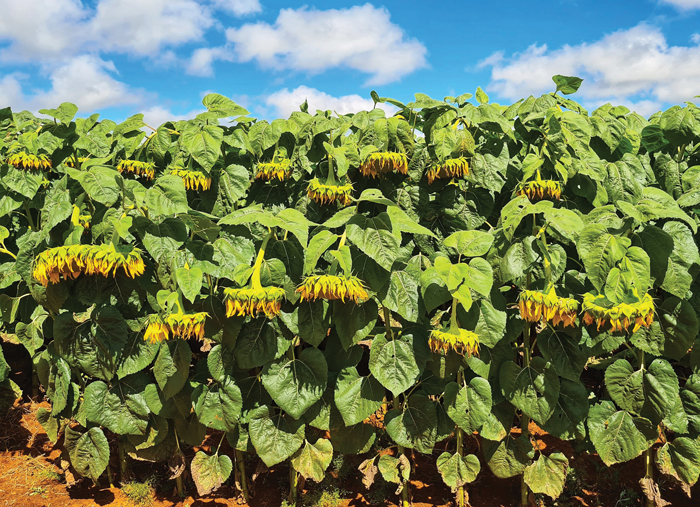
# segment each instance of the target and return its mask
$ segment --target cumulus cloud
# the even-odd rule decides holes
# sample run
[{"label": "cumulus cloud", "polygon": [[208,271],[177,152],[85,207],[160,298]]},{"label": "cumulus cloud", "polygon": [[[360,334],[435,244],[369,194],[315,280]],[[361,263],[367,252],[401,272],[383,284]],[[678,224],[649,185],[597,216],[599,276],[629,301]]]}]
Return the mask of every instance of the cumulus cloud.
[{"label": "cumulus cloud", "polygon": [[206,77],[214,76],[213,64],[216,60],[233,61],[234,57],[230,50],[224,47],[215,47],[213,48],[200,48],[194,51],[186,66],[186,71],[188,74]]},{"label": "cumulus cloud", "polygon": [[661,0],[661,3],[671,5],[682,10],[687,10],[696,9],[700,8],[700,0]]},{"label": "cumulus cloud", "polygon": [[545,45],[532,45],[522,52],[507,57],[502,53],[495,53],[480,63],[479,68],[491,67],[492,82],[489,88],[505,98],[515,100],[529,94],[537,95],[553,89],[552,76],[558,74],[579,76],[586,79],[576,96],[591,101],[613,100],[622,103],[636,99],[639,106],[649,108],[657,104],[690,100],[700,93],[700,46],[669,46],[663,34],[658,28],[642,24],[635,27],[606,35],[598,41],[551,50]]},{"label": "cumulus cloud", "polygon": [[156,105],[147,108],[144,110],[140,111],[144,116],[144,122],[149,125],[155,128],[158,127],[167,121],[173,121],[173,122],[190,119],[201,113],[207,111],[204,108],[196,109],[184,114],[178,114],[174,113],[168,108],[161,105]]},{"label": "cumulus cloud", "polygon": [[[265,104],[274,108],[276,114],[280,117],[286,118],[294,111],[298,111],[300,106],[304,101],[308,101],[309,111],[313,112],[318,109],[323,110],[333,110],[339,114],[354,113],[363,110],[371,110],[374,103],[371,98],[364,98],[356,94],[335,97],[319,90],[305,86],[300,86],[290,91],[287,87],[274,93],[265,98]],[[377,107],[381,107],[391,114],[396,111],[396,107],[386,104],[378,104]]]},{"label": "cumulus cloud", "polygon": [[228,29],[226,35],[236,59],[242,62],[257,61],[262,67],[277,70],[295,70],[316,73],[332,68],[348,68],[371,74],[368,85],[381,84],[395,81],[419,68],[426,66],[427,49],[419,41],[409,38],[399,26],[391,22],[389,12],[383,8],[377,8],[370,4],[343,9],[316,10],[304,7],[299,9],[282,9],[274,24],[261,22]]},{"label": "cumulus cloud", "polygon": [[35,111],[42,108],[54,107],[63,102],[71,102],[76,104],[80,110],[91,112],[98,109],[120,106],[135,106],[145,102],[150,96],[142,90],[134,89],[113,77],[116,72],[114,64],[91,55],[82,55],[66,61],[53,69],[49,76],[51,88],[35,90],[30,94],[24,93],[28,79],[26,75],[12,74],[0,80],[0,104],[10,105],[16,110],[27,109]]},{"label": "cumulus cloud", "polygon": [[231,13],[235,16],[239,17],[262,12],[262,7],[259,0],[211,0],[214,7],[220,10]]}]

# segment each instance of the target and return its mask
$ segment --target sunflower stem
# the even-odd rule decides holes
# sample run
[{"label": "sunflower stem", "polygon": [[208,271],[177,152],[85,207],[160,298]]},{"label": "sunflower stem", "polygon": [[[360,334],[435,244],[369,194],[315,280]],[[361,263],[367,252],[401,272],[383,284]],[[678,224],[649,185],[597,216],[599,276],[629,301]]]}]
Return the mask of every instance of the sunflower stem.
[{"label": "sunflower stem", "polygon": [[236,464],[239,471],[240,477],[240,481],[243,497],[246,503],[249,503],[250,496],[248,487],[247,482],[245,466],[245,457],[242,451],[235,449]]},{"label": "sunflower stem", "polygon": [[[456,444],[457,452],[460,457],[464,456],[464,432],[458,425],[456,428]],[[465,486],[463,485],[458,488],[457,493],[457,507],[464,507],[467,505],[466,498],[466,493]],[[461,367],[457,374],[457,382],[460,387],[462,386],[464,381],[463,376],[463,371]]]},{"label": "sunflower stem", "polygon": [[[410,485],[409,481],[403,482],[403,487],[401,493],[401,507],[410,507],[410,498],[409,489]],[[402,404],[398,396],[393,398],[394,409],[402,413],[403,408]],[[402,445],[397,445],[397,449],[398,455],[405,455],[405,449]],[[384,311],[387,311],[386,307]],[[408,456],[405,457],[408,459]]]},{"label": "sunflower stem", "polygon": [[452,334],[459,334],[459,326],[457,318],[457,307],[459,303],[457,298],[453,298],[450,322],[450,327],[449,332]]},{"label": "sunflower stem", "polygon": [[290,462],[289,466],[290,476],[290,493],[289,500],[292,505],[296,505],[298,496],[298,474]]},{"label": "sunflower stem", "polygon": [[106,469],[106,471],[110,488],[111,489],[115,488],[114,482],[114,478],[113,473],[110,467],[109,463],[108,462]]},{"label": "sunflower stem", "polygon": [[29,222],[30,228],[33,231],[37,230],[36,229],[34,221],[29,207],[29,201],[25,199],[24,204],[24,208],[27,218]]},{"label": "sunflower stem", "polygon": [[118,447],[121,477],[120,478],[122,485],[129,479],[129,470],[126,452],[125,451],[125,441],[126,437],[120,435],[118,442]]},{"label": "sunflower stem", "polygon": [[393,332],[391,326],[390,315],[390,311],[387,307],[383,305],[382,307],[383,309],[383,316],[385,323],[385,325],[386,333],[390,340],[393,340]]},{"label": "sunflower stem", "polygon": [[[526,321],[523,333],[523,367],[526,368],[530,366],[530,356],[531,352],[530,347],[530,334],[531,328],[530,323]],[[521,486],[520,490],[521,496],[521,507],[527,507],[529,504],[528,500],[529,496],[529,488],[524,479],[524,475],[521,475]],[[528,416],[523,413],[521,416],[521,434],[529,443],[529,424],[530,420]],[[531,273],[528,273],[526,280],[526,290],[529,290],[531,282]],[[535,228],[535,224],[533,222],[533,229]]]},{"label": "sunflower stem", "polygon": [[264,259],[265,251],[267,245],[270,239],[274,234],[270,231],[265,237],[261,246],[255,263],[253,267],[253,272],[251,281],[252,283],[252,288],[258,290],[262,289],[260,278],[260,274],[262,263]]}]

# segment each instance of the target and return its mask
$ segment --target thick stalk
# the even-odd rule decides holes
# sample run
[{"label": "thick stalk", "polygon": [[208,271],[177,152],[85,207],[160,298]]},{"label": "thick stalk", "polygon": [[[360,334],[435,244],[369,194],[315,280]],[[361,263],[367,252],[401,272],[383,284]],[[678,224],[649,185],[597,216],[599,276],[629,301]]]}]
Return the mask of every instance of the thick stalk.
[{"label": "thick stalk", "polygon": [[[401,493],[401,507],[410,507],[410,495],[409,490],[410,484],[407,480],[403,485]],[[402,405],[398,397],[394,397],[394,409],[402,412]],[[405,454],[405,449],[402,445],[398,445],[398,455]],[[388,313],[385,307],[385,316],[387,312]]]},{"label": "thick stalk", "polygon": [[128,463],[126,454],[124,446],[125,437],[120,436],[118,441],[118,445],[120,468],[120,480],[123,485],[129,478],[129,474]]},{"label": "thick stalk", "polygon": [[[650,478],[653,482],[654,478],[654,471],[652,455],[653,451],[651,447],[644,451],[645,473],[645,478]],[[639,349],[638,353],[639,367],[642,372],[645,370],[644,355],[644,351]],[[655,503],[653,499],[645,495],[645,503],[646,507],[655,507]]]},{"label": "thick stalk", "polygon": [[262,263],[264,259],[265,251],[267,245],[269,241],[273,234],[269,232],[264,239],[260,249],[255,263],[253,267],[253,272],[251,280],[253,289],[262,289],[260,278],[260,272]]},{"label": "thick stalk", "polygon": [[248,488],[245,468],[244,455],[240,450],[236,449],[235,453],[236,457],[236,461],[240,476],[240,482],[243,496],[246,503],[249,503],[249,492]]},{"label": "thick stalk", "polygon": [[176,479],[176,486],[178,495],[181,499],[185,497],[185,493],[183,480],[182,475],[179,475]]},{"label": "thick stalk", "polygon": [[37,372],[37,367],[36,363],[32,360],[32,399],[38,402],[39,392],[39,380]]},{"label": "thick stalk", "polygon": [[[457,426],[456,437],[456,442],[457,452],[460,456],[464,456],[464,432],[461,427]],[[457,507],[465,507],[467,504],[466,497],[466,493],[465,486],[463,485],[458,488],[457,493]],[[463,384],[463,371],[460,369],[457,375],[457,383],[461,388]]]},{"label": "thick stalk", "polygon": [[28,200],[24,200],[24,208],[30,227],[31,230],[34,231],[36,230],[35,224],[31,213]]},{"label": "thick stalk", "polygon": [[[531,325],[526,320],[523,332],[523,367],[526,368],[530,365],[530,337]],[[529,504],[528,500],[529,494],[529,489],[526,483],[523,475],[521,475],[521,507],[527,507]],[[521,416],[521,433],[529,442],[529,424],[530,420],[528,416],[523,413]],[[528,272],[526,282],[526,289],[529,289],[531,281],[531,274]]]},{"label": "thick stalk", "polygon": [[115,488],[114,482],[114,477],[110,466],[108,462],[106,469],[107,477],[108,477],[109,485],[111,489]]},{"label": "thick stalk", "polygon": [[298,474],[290,462],[289,466],[290,474],[290,493],[289,502],[293,505],[297,505],[298,491]]}]

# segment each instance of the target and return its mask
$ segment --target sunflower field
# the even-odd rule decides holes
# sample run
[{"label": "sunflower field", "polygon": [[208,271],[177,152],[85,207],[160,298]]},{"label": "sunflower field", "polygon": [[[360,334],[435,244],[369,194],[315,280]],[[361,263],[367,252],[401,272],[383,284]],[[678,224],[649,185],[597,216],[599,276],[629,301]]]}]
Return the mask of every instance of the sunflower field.
[{"label": "sunflower field", "polygon": [[[562,492],[570,463],[564,454],[535,446],[530,423],[610,466],[643,456],[646,473],[638,478],[649,505],[662,505],[659,478],[679,484],[689,496],[700,475],[700,343],[699,339],[700,109],[690,102],[644,118],[622,106],[605,105],[590,113],[569,97],[582,83],[577,77],[554,76],[556,91],[507,106],[491,103],[484,91],[436,100],[418,92],[410,104],[372,94],[376,108],[351,114],[309,110],[306,102],[287,119],[256,120],[242,107],[218,93],[203,97],[204,112],[189,120],[149,127],[138,114],[118,124],[95,115],[75,119],[77,108],[69,103],[34,114],[0,108],[0,305],[3,335],[20,341],[32,355],[34,373],[52,407],[37,414],[50,439],[60,442],[75,473],[97,482],[126,476],[133,461],[167,462],[173,483],[182,492],[184,472],[191,475],[199,495],[207,495],[229,480],[248,501],[255,463],[289,466],[290,502],[295,502],[301,481],[321,482],[335,453],[364,455],[360,470],[369,489],[378,475],[396,487],[397,502],[409,506],[413,457],[427,453],[460,506],[466,505],[468,487],[486,467],[498,478],[521,477],[521,505],[537,494],[556,499]],[[1,397],[16,391],[4,359],[0,361]],[[209,435],[216,438],[211,451],[185,455]],[[465,453],[465,440],[478,438],[480,453]]]}]

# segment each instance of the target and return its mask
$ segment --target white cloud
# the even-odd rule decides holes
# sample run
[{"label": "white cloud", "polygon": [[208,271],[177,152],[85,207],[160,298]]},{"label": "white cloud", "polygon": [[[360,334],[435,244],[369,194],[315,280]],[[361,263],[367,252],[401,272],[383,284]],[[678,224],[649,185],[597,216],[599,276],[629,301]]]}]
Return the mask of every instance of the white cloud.
[{"label": "white cloud", "polygon": [[63,102],[72,102],[85,112],[92,112],[98,109],[121,106],[135,106],[145,102],[149,95],[144,91],[132,88],[112,76],[116,71],[114,64],[91,55],[82,55],[66,61],[52,70],[49,76],[51,88],[43,90],[35,90],[29,95],[23,91],[27,89],[28,76],[10,75],[0,80],[0,104],[11,105],[14,110],[28,109],[35,111],[42,108],[55,107]]},{"label": "white cloud", "polygon": [[203,108],[194,110],[182,115],[171,112],[171,110],[161,105],[156,105],[140,111],[144,116],[144,122],[152,127],[157,128],[167,121],[171,121],[175,122],[180,120],[184,120],[193,118],[197,115],[207,110]]},{"label": "white cloud", "polygon": [[[305,86],[300,86],[292,90],[285,88],[270,95],[265,99],[265,104],[274,108],[277,116],[286,118],[294,111],[298,111],[301,104],[306,100],[308,101],[309,111],[313,113],[316,109],[325,110],[333,110],[339,114],[354,113],[363,110],[371,110],[374,104],[371,98],[364,98],[356,94],[335,97],[319,90]],[[383,104],[376,105],[391,114],[397,110],[394,106]]]},{"label": "white cloud", "polygon": [[218,60],[229,61],[233,61],[234,58],[230,50],[224,47],[217,47],[213,48],[200,48],[194,51],[191,58],[185,67],[188,74],[200,76],[209,77],[214,75],[213,66],[214,61]]},{"label": "white cloud", "polygon": [[661,3],[669,4],[679,9],[684,10],[696,9],[700,8],[700,0],[661,0]]},{"label": "white cloud", "polygon": [[100,0],[92,11],[77,0],[0,0],[0,42],[9,43],[9,47],[2,49],[2,60],[49,61],[87,52],[113,51],[153,57],[166,46],[175,46],[202,39],[205,32],[215,24],[211,9],[195,0]]},{"label": "white cloud", "polygon": [[391,22],[389,12],[383,8],[375,8],[371,3],[346,9],[321,10],[304,8],[296,9],[282,9],[274,25],[262,22],[228,29],[226,35],[238,61],[245,62],[255,60],[263,67],[278,70],[290,70],[320,72],[330,68],[346,67],[372,75],[367,84],[382,84],[395,81],[419,68],[426,66],[427,49],[417,40],[408,38],[399,26]]},{"label": "white cloud", "polygon": [[244,16],[261,12],[263,10],[259,0],[211,0],[215,8],[228,12],[238,17]]},{"label": "white cloud", "polygon": [[576,97],[598,103],[609,100],[620,103],[634,99],[647,102],[636,102],[642,107],[671,102],[676,103],[691,99],[700,93],[700,46],[669,46],[664,36],[658,28],[642,24],[627,30],[622,30],[605,36],[598,41],[551,50],[545,45],[533,45],[507,59],[502,53],[496,53],[480,63],[480,67],[492,67],[492,82],[488,89],[507,99],[515,100],[530,94],[537,95],[555,89],[551,77],[557,74],[581,76],[585,80]]}]

